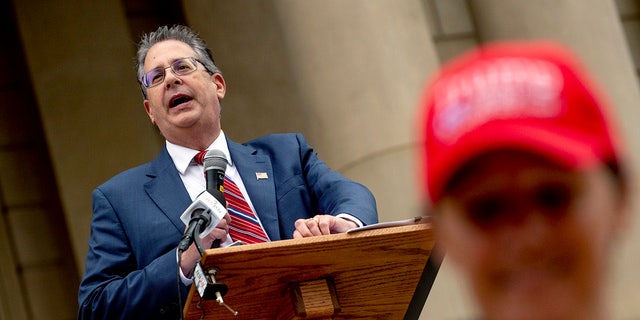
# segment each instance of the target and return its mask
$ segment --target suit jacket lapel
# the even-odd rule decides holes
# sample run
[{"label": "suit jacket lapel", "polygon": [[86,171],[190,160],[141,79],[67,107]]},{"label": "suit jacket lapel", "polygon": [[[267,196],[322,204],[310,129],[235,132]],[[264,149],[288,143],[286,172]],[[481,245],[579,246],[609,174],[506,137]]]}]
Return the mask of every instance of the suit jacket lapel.
[{"label": "suit jacket lapel", "polygon": [[145,190],[149,196],[161,210],[164,215],[175,227],[181,233],[184,231],[185,225],[180,219],[180,215],[190,205],[190,198],[166,149],[164,147],[162,151],[155,160],[151,162],[147,175],[152,179],[145,184]]},{"label": "suit jacket lapel", "polygon": [[275,184],[272,166],[269,157],[265,155],[258,155],[256,149],[236,143],[227,139],[228,147],[234,164],[239,172],[240,176],[258,216],[261,221],[264,228],[271,240],[280,240],[279,222],[275,194]]}]

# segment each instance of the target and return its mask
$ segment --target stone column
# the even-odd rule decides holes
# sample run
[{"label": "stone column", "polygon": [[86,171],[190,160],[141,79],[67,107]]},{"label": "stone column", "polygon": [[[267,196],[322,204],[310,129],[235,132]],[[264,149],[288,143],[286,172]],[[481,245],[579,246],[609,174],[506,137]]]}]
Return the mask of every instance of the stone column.
[{"label": "stone column", "polygon": [[[280,131],[302,131],[324,161],[347,176],[368,186],[375,193],[381,221],[397,220],[418,214],[414,177],[415,119],[417,103],[423,84],[439,64],[428,27],[421,1],[314,0],[310,1],[273,0],[260,2],[255,6],[244,6],[245,2],[208,1],[184,1],[187,22],[202,33],[209,41],[229,82],[229,89],[224,108],[223,127],[233,136],[236,129],[251,127],[255,135]],[[230,118],[235,108],[243,108],[244,116],[250,115],[250,119]],[[243,130],[244,136],[252,134]]]},{"label": "stone column", "polygon": [[17,19],[31,76],[55,176],[79,272],[84,273],[84,261],[91,217],[91,192],[97,185],[123,169],[150,160],[149,156],[159,152],[158,135],[150,123],[145,113],[135,79],[133,40],[129,36],[128,28],[121,2],[113,0],[93,2],[62,1],[14,1]]}]

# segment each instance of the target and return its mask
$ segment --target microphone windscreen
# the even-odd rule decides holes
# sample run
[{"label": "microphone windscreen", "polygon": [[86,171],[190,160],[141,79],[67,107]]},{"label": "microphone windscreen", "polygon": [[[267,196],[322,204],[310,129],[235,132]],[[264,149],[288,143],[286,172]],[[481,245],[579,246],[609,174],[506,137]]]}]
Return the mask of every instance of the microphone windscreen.
[{"label": "microphone windscreen", "polygon": [[223,171],[226,171],[227,164],[227,160],[224,154],[221,150],[215,149],[211,149],[213,150],[208,150],[204,158],[203,164],[205,171],[211,169],[215,169]]}]

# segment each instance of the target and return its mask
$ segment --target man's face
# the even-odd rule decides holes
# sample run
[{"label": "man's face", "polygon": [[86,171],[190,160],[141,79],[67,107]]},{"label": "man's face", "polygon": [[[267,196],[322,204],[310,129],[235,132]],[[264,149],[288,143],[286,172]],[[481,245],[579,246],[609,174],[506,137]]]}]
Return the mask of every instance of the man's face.
[{"label": "man's face", "polygon": [[437,228],[441,242],[448,257],[456,263],[467,277],[479,305],[485,316],[491,319],[561,319],[573,318],[593,306],[602,305],[603,278],[608,257],[608,247],[616,232],[622,209],[622,200],[612,175],[604,166],[581,172],[568,171],[542,158],[515,151],[498,151],[474,160],[446,193],[444,198],[437,206]]},{"label": "man's face", "polygon": [[[151,120],[159,129],[167,140],[173,143],[188,146],[196,140],[199,135],[212,135],[212,138],[216,138],[220,130],[220,101],[224,96],[226,90],[224,80],[220,74],[210,75],[202,64],[197,62],[197,70],[189,74],[180,76],[172,72],[170,68],[165,69],[165,79],[158,85],[147,89],[147,97],[144,101],[145,109]],[[194,50],[188,44],[175,40],[168,40],[157,43],[150,48],[144,62],[144,73],[152,69],[169,67],[176,59],[191,57],[196,58]]]}]

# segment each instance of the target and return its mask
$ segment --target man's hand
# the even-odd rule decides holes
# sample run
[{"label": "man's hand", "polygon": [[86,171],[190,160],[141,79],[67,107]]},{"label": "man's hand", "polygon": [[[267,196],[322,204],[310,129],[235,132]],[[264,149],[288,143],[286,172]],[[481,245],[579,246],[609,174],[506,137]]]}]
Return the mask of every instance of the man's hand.
[{"label": "man's hand", "polygon": [[[224,218],[220,221],[216,227],[212,229],[212,231],[199,241],[203,249],[208,249],[216,239],[225,239],[228,234],[228,227],[230,220],[229,214],[227,213]],[[201,259],[200,254],[194,242],[192,243],[188,249],[183,253],[180,266],[183,274],[185,277],[190,278],[193,270],[197,262]],[[197,237],[200,235],[194,235]]]},{"label": "man's hand", "polygon": [[293,239],[322,235],[326,235],[334,233],[342,233],[352,228],[358,227],[356,223],[350,220],[344,218],[340,218],[330,215],[317,215],[312,218],[306,219],[299,219],[295,221],[295,229],[293,233]]}]

